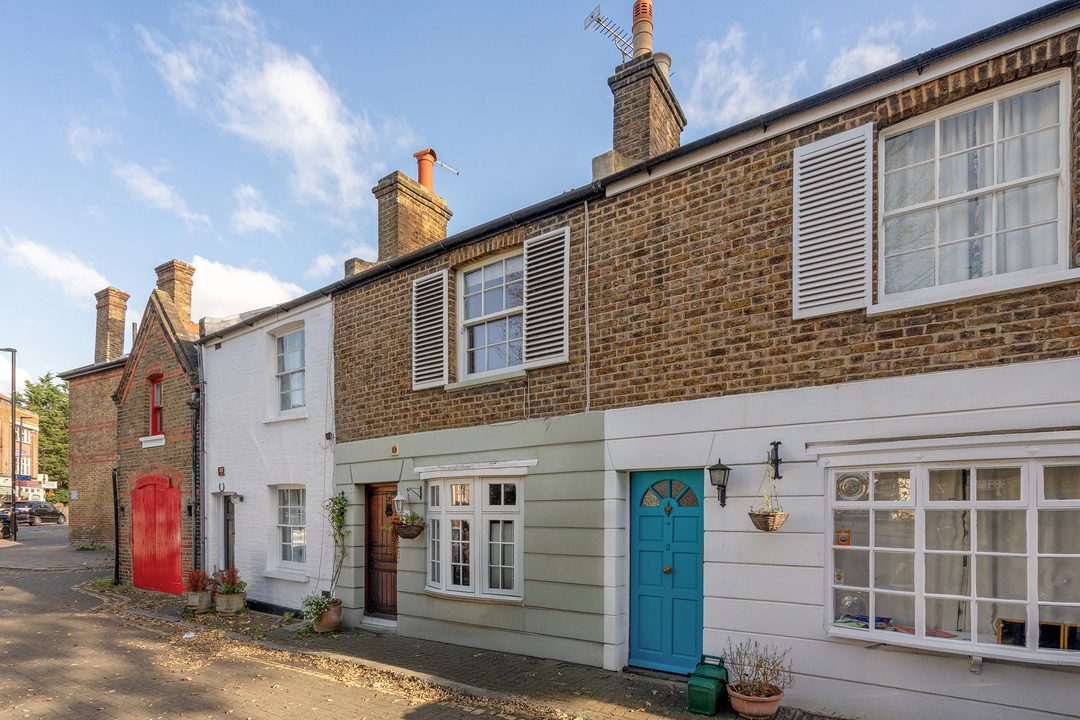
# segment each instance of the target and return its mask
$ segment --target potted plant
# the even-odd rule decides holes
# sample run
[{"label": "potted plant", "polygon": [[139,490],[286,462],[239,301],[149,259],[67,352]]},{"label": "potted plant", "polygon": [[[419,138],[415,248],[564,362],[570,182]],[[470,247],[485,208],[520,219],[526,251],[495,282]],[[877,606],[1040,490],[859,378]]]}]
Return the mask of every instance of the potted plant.
[{"label": "potted plant", "polygon": [[342,601],[334,596],[347,553],[346,538],[350,533],[346,527],[348,500],[344,494],[340,493],[327,499],[322,505],[329,523],[331,537],[334,543],[334,557],[329,591],[324,594],[312,593],[302,598],[302,602],[305,620],[310,623],[315,631],[320,633],[336,631],[342,625],[341,613]]},{"label": "potted plant", "polygon": [[413,539],[419,536],[423,531],[426,525],[424,518],[415,512],[410,512],[403,515],[394,514],[390,521],[390,527],[399,538],[408,539]]},{"label": "potted plant", "polygon": [[220,614],[234,614],[246,606],[246,582],[240,580],[238,572],[235,566],[231,566],[224,571],[219,571],[217,580],[218,588],[215,598],[215,609]]},{"label": "potted plant", "polygon": [[749,516],[755,527],[760,530],[768,532],[780,529],[788,517],[780,502],[776,487],[776,467],[767,460],[765,474],[759,489],[761,495],[760,502],[751,505]]},{"label": "potted plant", "polygon": [[327,594],[313,593],[302,597],[303,617],[310,624],[315,632],[319,633],[332,632],[340,628],[341,620],[341,599],[332,598]]},{"label": "potted plant", "polygon": [[793,686],[794,678],[788,656],[790,649],[780,652],[777,647],[762,645],[752,639],[734,646],[729,639],[724,661],[729,673],[727,689],[732,708],[743,718],[767,718],[775,714],[784,695],[784,689]]},{"label": "potted plant", "polygon": [[213,590],[216,583],[213,577],[201,570],[193,569],[188,571],[185,577],[185,582],[187,594],[187,603],[186,608],[193,611],[197,614],[207,613],[213,604]]}]

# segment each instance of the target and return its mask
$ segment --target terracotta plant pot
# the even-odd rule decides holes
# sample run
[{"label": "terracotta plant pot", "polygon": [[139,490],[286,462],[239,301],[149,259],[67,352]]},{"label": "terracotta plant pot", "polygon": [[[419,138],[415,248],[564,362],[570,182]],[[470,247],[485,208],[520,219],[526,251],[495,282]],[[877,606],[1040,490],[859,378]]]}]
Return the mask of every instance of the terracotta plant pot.
[{"label": "terracotta plant pot", "polygon": [[342,621],[341,613],[342,601],[339,599],[332,599],[329,610],[321,615],[318,619],[313,622],[313,628],[317,633],[334,632],[340,628]]},{"label": "terracotta plant pot", "polygon": [[417,537],[424,531],[424,525],[394,525],[394,532],[399,538],[408,539],[413,539]]},{"label": "terracotta plant pot", "polygon": [[771,685],[766,686],[778,694],[763,697],[759,697],[743,695],[732,689],[731,685],[728,685],[728,693],[732,709],[736,711],[740,717],[752,720],[772,717],[777,711],[784,694],[782,690]]},{"label": "terracotta plant pot", "polygon": [[208,612],[213,604],[213,591],[203,591],[199,592],[187,591],[187,603],[186,608],[195,612],[195,614],[202,614]]},{"label": "terracotta plant pot", "polygon": [[215,600],[215,608],[219,614],[230,615],[234,614],[238,611],[246,606],[246,592],[239,593],[227,594],[217,593]]}]

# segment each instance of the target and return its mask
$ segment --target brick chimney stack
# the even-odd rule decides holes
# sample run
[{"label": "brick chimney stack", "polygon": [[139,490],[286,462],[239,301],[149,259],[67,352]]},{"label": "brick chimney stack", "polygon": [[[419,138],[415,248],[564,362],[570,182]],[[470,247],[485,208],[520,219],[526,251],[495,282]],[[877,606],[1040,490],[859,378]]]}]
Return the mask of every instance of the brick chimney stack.
[{"label": "brick chimney stack", "polygon": [[[381,179],[376,187],[372,189],[378,203],[379,262],[383,262],[408,253],[445,238],[448,221],[452,215],[445,201],[432,190],[432,166],[437,157],[433,149],[429,148],[414,154],[418,162],[418,183],[398,170]],[[356,270],[358,266],[345,268]]]},{"label": "brick chimney stack", "polygon": [[126,306],[129,294],[111,286],[96,293],[97,309],[95,344],[94,363],[102,363],[124,355],[124,341]]},{"label": "brick chimney stack", "polygon": [[607,80],[614,99],[613,150],[593,159],[593,178],[599,179],[642,161],[679,148],[681,131],[688,122],[669,83],[670,55],[652,52],[653,25],[652,18],[652,4],[650,0],[637,0],[634,6],[634,58],[618,67],[614,76]]},{"label": "brick chimney stack", "polygon": [[155,268],[158,277],[157,282],[157,287],[170,297],[181,319],[187,323],[191,323],[191,294],[193,282],[194,267],[181,261],[173,259]]}]

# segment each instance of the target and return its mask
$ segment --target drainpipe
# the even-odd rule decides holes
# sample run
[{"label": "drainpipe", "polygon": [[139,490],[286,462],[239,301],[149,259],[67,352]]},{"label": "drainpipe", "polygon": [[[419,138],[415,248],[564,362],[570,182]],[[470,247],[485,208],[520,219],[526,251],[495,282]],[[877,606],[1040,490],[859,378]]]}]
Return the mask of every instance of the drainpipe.
[{"label": "drainpipe", "polygon": [[191,453],[192,471],[191,475],[192,489],[192,569],[201,569],[201,555],[200,551],[201,541],[201,497],[200,488],[201,484],[200,461],[199,455],[201,424],[200,425],[201,395],[198,388],[193,392],[188,404],[192,414],[191,418],[192,428],[192,444]]},{"label": "drainpipe", "polygon": [[114,585],[120,585],[120,552],[119,509],[119,502],[117,480],[117,468],[115,467],[111,470],[114,507]]}]

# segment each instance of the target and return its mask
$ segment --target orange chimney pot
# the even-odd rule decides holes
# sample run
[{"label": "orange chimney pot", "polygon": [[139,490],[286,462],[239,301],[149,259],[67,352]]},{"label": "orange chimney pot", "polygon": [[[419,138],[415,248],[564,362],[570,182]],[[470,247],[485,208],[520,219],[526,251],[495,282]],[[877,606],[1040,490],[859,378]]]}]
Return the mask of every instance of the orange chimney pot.
[{"label": "orange chimney pot", "polygon": [[437,159],[437,155],[432,148],[428,148],[413,154],[418,164],[418,175],[417,179],[420,185],[433,193],[433,167],[434,163]]}]

